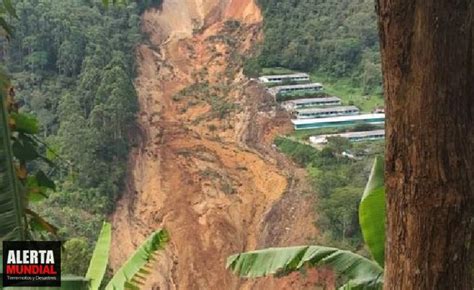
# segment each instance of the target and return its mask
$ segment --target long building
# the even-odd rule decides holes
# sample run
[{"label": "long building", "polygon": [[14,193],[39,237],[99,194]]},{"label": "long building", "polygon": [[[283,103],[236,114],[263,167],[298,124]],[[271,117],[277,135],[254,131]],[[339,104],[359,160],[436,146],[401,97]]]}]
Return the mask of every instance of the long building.
[{"label": "long building", "polygon": [[269,89],[269,92],[273,94],[273,95],[282,94],[284,95],[289,94],[312,93],[319,92],[323,90],[323,88],[322,84],[318,83],[311,83],[307,84],[287,85],[273,87]]},{"label": "long building", "polygon": [[267,75],[261,76],[259,77],[259,81],[263,83],[272,83],[293,82],[300,82],[309,81],[310,79],[308,74],[304,73],[294,73],[296,74],[275,75]]},{"label": "long building", "polygon": [[287,101],[282,104],[287,110],[296,110],[306,108],[316,107],[323,106],[336,106],[341,105],[341,99],[337,97],[324,97],[322,98],[306,98]]},{"label": "long building", "polygon": [[363,115],[341,116],[325,118],[301,119],[293,119],[292,122],[294,126],[295,130],[314,129],[320,128],[335,127],[340,127],[356,125],[361,124],[383,124],[385,120],[385,114],[361,114]]},{"label": "long building", "polygon": [[324,135],[312,136],[309,139],[312,144],[325,144],[328,142],[328,138],[333,137],[340,137],[347,138],[349,141],[354,142],[374,140],[384,139],[385,135],[385,130],[381,130],[364,131],[358,132],[351,132],[336,134],[328,134]]},{"label": "long building", "polygon": [[299,119],[322,118],[327,117],[341,116],[354,115],[358,115],[360,111],[357,107],[353,106],[341,106],[337,107],[315,108],[300,109],[296,110],[296,117]]}]

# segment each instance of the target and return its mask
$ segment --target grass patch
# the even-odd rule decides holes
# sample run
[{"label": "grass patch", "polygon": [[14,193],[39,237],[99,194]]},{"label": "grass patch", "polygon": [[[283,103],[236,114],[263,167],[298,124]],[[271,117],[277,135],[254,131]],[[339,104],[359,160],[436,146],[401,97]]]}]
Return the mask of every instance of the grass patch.
[{"label": "grass patch", "polygon": [[384,102],[382,95],[372,94],[368,95],[363,93],[362,88],[356,87],[350,79],[346,78],[334,79],[336,78],[331,78],[326,75],[319,73],[311,73],[310,77],[313,82],[319,82],[323,84],[324,88],[324,92],[341,98],[343,105],[354,105],[360,108],[362,112],[370,112],[377,107],[383,106]]}]

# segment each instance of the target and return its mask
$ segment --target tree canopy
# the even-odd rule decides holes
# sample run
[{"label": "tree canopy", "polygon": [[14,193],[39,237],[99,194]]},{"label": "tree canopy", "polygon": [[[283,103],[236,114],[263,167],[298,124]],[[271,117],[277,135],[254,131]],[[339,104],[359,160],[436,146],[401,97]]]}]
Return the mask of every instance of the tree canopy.
[{"label": "tree canopy", "polygon": [[[58,233],[61,239],[78,238],[66,246],[75,249],[87,247],[87,252],[91,252],[93,239],[97,236],[101,221],[113,208],[114,202],[124,184],[128,152],[132,145],[128,134],[132,132],[138,107],[137,97],[133,83],[134,76],[135,47],[142,39],[139,27],[139,14],[149,5],[158,4],[162,1],[132,1],[115,6],[104,7],[102,1],[80,0],[19,0],[13,1],[16,17],[10,17],[9,25],[12,29],[13,37],[2,46],[2,57],[16,88],[16,100],[21,106],[21,112],[32,113],[40,122],[39,134],[44,144],[40,151],[60,166],[48,172],[57,182],[57,191],[35,208],[39,213],[50,218],[53,224],[60,226]],[[80,269],[73,274],[82,274],[85,265],[73,266],[65,264],[66,269]],[[33,163],[32,167],[42,166]],[[83,219],[91,222],[82,223]]]},{"label": "tree canopy", "polygon": [[[264,41],[257,59],[258,65],[262,67],[284,67],[306,71],[317,71],[333,77],[344,78],[350,78],[367,92],[380,91],[381,85],[381,76],[377,24],[373,1],[367,0],[354,1],[348,0],[301,0],[295,1],[267,0],[258,0],[264,14]],[[246,67],[253,72],[257,69],[255,60],[251,60]]]}]

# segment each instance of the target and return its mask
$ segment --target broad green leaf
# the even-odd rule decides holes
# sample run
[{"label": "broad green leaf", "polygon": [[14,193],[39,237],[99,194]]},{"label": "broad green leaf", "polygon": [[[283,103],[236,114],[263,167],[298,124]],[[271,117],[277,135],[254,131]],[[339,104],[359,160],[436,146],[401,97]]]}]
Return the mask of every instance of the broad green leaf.
[{"label": "broad green leaf", "polygon": [[10,116],[13,119],[15,126],[14,130],[20,132],[30,134],[35,134],[39,132],[39,128],[38,121],[34,116],[28,114],[22,113],[11,113]]},{"label": "broad green leaf", "polygon": [[46,198],[48,198],[48,196],[46,193],[46,188],[41,187],[38,183],[37,177],[35,176],[28,176],[26,181],[27,195],[28,202],[37,202],[42,200]]},{"label": "broad green leaf", "polygon": [[5,106],[6,94],[4,82],[7,82],[4,78],[0,79],[2,83],[0,90],[0,165],[0,241],[7,240],[21,240],[25,238],[25,233],[23,221],[24,213],[24,207],[22,203],[21,193],[18,184],[15,172],[12,158],[13,154],[10,140],[11,138],[8,123],[8,119]]},{"label": "broad green leaf", "polygon": [[39,170],[34,176],[31,175],[27,177],[26,185],[27,195],[28,202],[37,202],[49,197],[48,196],[48,190],[50,189],[55,190],[55,185],[53,181],[49,179],[43,171]]},{"label": "broad green leaf", "polygon": [[91,282],[90,289],[93,290],[99,289],[99,287],[105,274],[107,267],[109,253],[111,241],[111,223],[104,223],[98,238],[89,266],[86,276],[87,279],[90,279]]},{"label": "broad green leaf", "polygon": [[54,190],[56,190],[56,187],[54,181],[51,180],[43,171],[39,170],[36,174],[35,176],[37,180],[39,186],[48,188]]},{"label": "broad green leaf", "polygon": [[20,160],[25,161],[30,161],[36,159],[39,155],[36,150],[35,146],[25,138],[21,138],[20,134],[20,138],[16,139],[13,143],[12,147],[14,156]]},{"label": "broad green leaf", "polygon": [[[358,281],[352,280],[348,281],[347,283],[342,286],[337,289],[339,290],[366,290],[370,289],[377,290],[382,290],[383,287],[383,283],[381,282],[377,279],[377,280]],[[380,274],[383,275],[383,273]]]},{"label": "broad green leaf", "polygon": [[28,202],[32,203],[36,203],[42,201],[49,197],[44,192],[35,190],[28,190],[27,196],[28,200]]},{"label": "broad green leaf", "polygon": [[382,267],[384,267],[385,226],[385,214],[386,216],[385,203],[384,174],[382,157],[377,157],[374,162],[371,173],[359,206],[359,221],[365,242],[367,245],[375,261]]},{"label": "broad green leaf", "polygon": [[167,231],[163,229],[155,232],[140,246],[115,274],[105,289],[108,290],[117,290],[128,289],[126,286],[134,285],[133,280],[134,276],[143,270],[153,257],[153,254],[164,248],[169,239],[169,235]]},{"label": "broad green leaf", "polygon": [[298,247],[278,248],[272,248],[248,252],[234,255],[229,257],[227,261],[227,267],[240,276],[245,277],[260,277],[268,275],[283,274],[301,269],[306,266],[310,267],[321,266],[327,266],[331,268],[340,275],[348,279],[355,285],[363,284],[367,286],[374,285],[374,287],[366,289],[377,289],[383,282],[383,269],[376,263],[366,258],[348,251],[328,247],[316,246],[296,246]]}]

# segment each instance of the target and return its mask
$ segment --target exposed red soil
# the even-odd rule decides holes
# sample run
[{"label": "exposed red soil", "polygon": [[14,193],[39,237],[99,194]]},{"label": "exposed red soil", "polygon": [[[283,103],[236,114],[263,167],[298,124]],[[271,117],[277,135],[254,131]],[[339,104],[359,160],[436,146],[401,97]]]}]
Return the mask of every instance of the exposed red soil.
[{"label": "exposed red soil", "polygon": [[[226,257],[237,252],[273,245],[294,245],[308,243],[317,233],[313,223],[314,218],[311,195],[303,194],[309,190],[303,171],[295,171],[295,167],[271,145],[274,136],[289,130],[287,113],[276,111],[273,99],[256,84],[248,81],[241,73],[243,57],[252,53],[253,45],[261,40],[261,13],[252,0],[166,0],[160,10],[149,10],[142,16],[142,30],[149,35],[149,41],[137,48],[138,76],[135,84],[139,95],[140,111],[138,122],[142,145],[132,151],[130,158],[127,188],[112,217],[114,227],[111,258],[112,269],[116,269],[150,232],[160,227],[166,227],[171,235],[170,245],[160,256],[145,289],[313,289],[317,281],[331,280],[331,276],[323,272],[304,275],[296,274],[282,279],[268,278],[258,281],[243,281],[225,269]],[[237,19],[238,25],[228,22]]]}]

